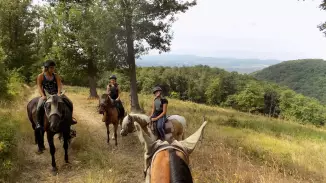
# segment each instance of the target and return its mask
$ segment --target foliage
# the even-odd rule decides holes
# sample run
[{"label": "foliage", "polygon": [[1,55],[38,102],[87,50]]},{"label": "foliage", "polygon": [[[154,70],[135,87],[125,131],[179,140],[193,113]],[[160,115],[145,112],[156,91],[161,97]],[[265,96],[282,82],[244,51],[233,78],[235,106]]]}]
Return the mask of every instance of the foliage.
[{"label": "foliage", "polygon": [[14,149],[16,146],[16,132],[18,125],[17,121],[13,120],[12,119],[8,114],[6,115],[0,113],[0,164],[0,180],[1,182],[1,177],[7,177],[9,173],[10,174],[14,167],[13,166],[13,162],[12,157],[14,153]]},{"label": "foliage", "polygon": [[301,94],[319,99],[322,103],[326,104],[326,92],[325,94],[326,86],[326,62],[323,60],[315,60],[310,59],[306,60],[296,60],[283,62],[279,64],[271,66],[253,74],[254,77],[261,80],[271,81],[288,87]]},{"label": "foliage", "polygon": [[299,94],[290,89],[266,82],[257,80],[251,76],[238,74],[234,72],[230,73],[218,68],[211,68],[207,66],[198,65],[193,67],[140,67],[137,71],[137,77],[139,80],[139,88],[142,93],[147,94],[151,94],[151,90],[153,86],[160,85],[164,88],[165,93],[171,97],[183,100],[187,100],[199,103],[206,103],[212,105],[220,105],[226,107],[230,107],[245,112],[258,113],[272,117],[281,117],[289,120],[293,120],[305,123],[311,123],[317,125],[323,125],[326,118],[324,114],[325,107],[316,100]]},{"label": "foliage", "polygon": [[38,22],[36,20],[37,15],[31,5],[31,0],[25,0],[21,1],[17,0],[0,0],[0,46],[6,57],[2,57],[5,67],[9,69],[9,70],[23,68],[18,71],[26,78],[27,82],[31,74],[31,69],[33,65],[37,60],[37,51],[38,49],[36,36],[35,29],[38,25]]}]

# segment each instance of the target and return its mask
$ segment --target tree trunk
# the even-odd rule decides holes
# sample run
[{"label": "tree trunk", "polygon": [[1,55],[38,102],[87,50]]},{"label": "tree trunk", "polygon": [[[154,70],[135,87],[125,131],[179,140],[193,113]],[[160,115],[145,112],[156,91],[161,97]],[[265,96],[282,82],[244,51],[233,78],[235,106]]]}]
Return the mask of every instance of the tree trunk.
[{"label": "tree trunk", "polygon": [[99,97],[97,93],[96,86],[97,86],[96,83],[95,77],[96,75],[94,65],[91,59],[90,61],[89,59],[88,64],[88,77],[90,90],[90,94],[88,98],[89,99],[98,99]]},{"label": "tree trunk", "polygon": [[142,111],[140,107],[138,97],[137,90],[136,69],[135,58],[134,45],[132,25],[132,19],[130,16],[126,18],[126,27],[127,45],[127,50],[128,48],[127,56],[127,62],[129,66],[130,85],[131,99],[131,112],[140,112]]}]

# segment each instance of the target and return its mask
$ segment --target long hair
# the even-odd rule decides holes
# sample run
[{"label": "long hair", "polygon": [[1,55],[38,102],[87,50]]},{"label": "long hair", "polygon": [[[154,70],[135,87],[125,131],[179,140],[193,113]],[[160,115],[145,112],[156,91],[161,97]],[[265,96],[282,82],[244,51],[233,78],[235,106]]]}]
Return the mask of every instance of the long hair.
[{"label": "long hair", "polygon": [[48,72],[48,68],[47,68],[43,66],[42,69],[42,73]]}]

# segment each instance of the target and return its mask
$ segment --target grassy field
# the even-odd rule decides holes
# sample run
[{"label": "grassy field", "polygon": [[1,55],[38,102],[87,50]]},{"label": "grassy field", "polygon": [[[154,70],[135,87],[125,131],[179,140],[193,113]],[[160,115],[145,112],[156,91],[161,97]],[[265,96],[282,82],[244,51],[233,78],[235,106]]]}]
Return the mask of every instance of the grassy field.
[{"label": "grassy field", "polygon": [[[325,170],[326,160],[326,133],[324,129],[311,126],[304,126],[290,122],[242,113],[232,110],[202,105],[173,99],[169,99],[168,115],[179,114],[185,116],[188,125],[186,136],[191,134],[202,124],[204,114],[209,123],[204,133],[204,138],[190,157],[192,174],[196,183],[231,182],[326,182]],[[50,156],[48,150],[42,155],[35,155],[36,147],[33,143],[33,134],[25,112],[27,100],[21,103],[22,107],[6,109],[11,115],[15,110],[19,114],[14,124],[19,126],[19,139],[14,141],[20,154],[16,156],[16,171],[11,171],[13,177],[10,182],[128,182],[143,182],[143,148],[135,135],[129,135],[123,138],[118,134],[118,147],[114,146],[112,140],[110,145],[106,145],[106,130],[100,116],[96,111],[97,100],[87,100],[88,94],[88,88],[65,86],[67,96],[74,102],[74,115],[80,122],[76,125],[77,135],[70,146],[69,151],[71,164],[64,164],[62,144],[56,139],[56,156],[59,169],[59,176],[50,176]],[[149,113],[152,96],[139,95],[141,106]],[[128,112],[130,107],[128,93],[123,93],[122,101]],[[111,136],[114,134],[111,127]],[[100,89],[98,93],[104,93]]]}]

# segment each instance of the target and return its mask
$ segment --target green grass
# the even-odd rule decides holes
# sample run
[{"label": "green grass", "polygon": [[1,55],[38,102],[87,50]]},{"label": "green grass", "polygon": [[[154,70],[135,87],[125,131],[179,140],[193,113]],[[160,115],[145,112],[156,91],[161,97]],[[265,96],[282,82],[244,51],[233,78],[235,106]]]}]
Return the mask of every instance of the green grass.
[{"label": "green grass", "polygon": [[[196,148],[190,159],[195,182],[287,182],[325,182],[326,152],[326,129],[305,125],[301,125],[295,122],[274,119],[217,107],[208,106],[180,100],[169,99],[168,115],[175,114],[183,115],[187,120],[186,137],[193,133],[202,123],[204,115],[209,122],[204,134],[204,139],[201,145]],[[143,164],[143,147],[138,143],[138,139],[121,139],[118,150],[111,152],[105,144],[105,130],[100,127],[101,131],[95,131],[91,135],[87,128],[96,128],[87,126],[82,121],[77,126],[77,139],[73,144],[71,153],[75,159],[81,162],[73,171],[77,171],[87,169],[86,173],[80,174],[71,181],[74,182],[82,181],[87,182],[116,182],[123,181],[123,177],[127,177],[131,180],[140,181]],[[84,111],[94,111],[94,116],[88,116],[92,119],[98,117],[95,108],[98,102],[93,100],[87,100],[89,88],[64,86],[67,96],[74,96]],[[154,96],[139,94],[140,104],[148,114],[150,110],[151,102]],[[122,92],[122,103],[128,112],[130,107],[129,93]],[[22,119],[16,118],[10,124],[8,128],[15,128],[15,124]],[[101,89],[97,92],[100,96],[105,91]],[[9,135],[8,139],[16,139]],[[11,141],[15,145],[15,140]]]}]

